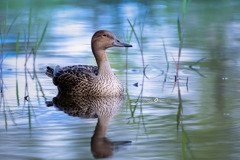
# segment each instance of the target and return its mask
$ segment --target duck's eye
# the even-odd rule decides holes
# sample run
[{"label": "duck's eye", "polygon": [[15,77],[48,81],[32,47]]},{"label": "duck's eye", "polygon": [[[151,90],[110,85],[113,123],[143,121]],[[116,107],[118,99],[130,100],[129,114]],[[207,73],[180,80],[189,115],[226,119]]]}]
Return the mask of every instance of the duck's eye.
[{"label": "duck's eye", "polygon": [[102,36],[106,37],[108,35],[105,34]]}]

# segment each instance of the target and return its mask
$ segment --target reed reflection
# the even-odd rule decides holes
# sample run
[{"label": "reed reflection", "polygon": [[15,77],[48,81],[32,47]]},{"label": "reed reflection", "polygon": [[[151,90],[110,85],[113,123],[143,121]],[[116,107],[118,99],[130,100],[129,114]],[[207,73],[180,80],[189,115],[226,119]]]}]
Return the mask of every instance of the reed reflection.
[{"label": "reed reflection", "polygon": [[91,152],[95,158],[108,158],[113,156],[114,152],[118,150],[120,147],[131,143],[131,141],[112,141],[106,138],[106,134],[109,123],[111,119],[121,106],[123,101],[123,96],[117,97],[79,97],[60,94],[54,97],[52,102],[48,102],[47,105],[50,106],[54,105],[56,107],[60,110],[67,114],[71,116],[85,118],[99,118],[93,135],[91,139]]}]

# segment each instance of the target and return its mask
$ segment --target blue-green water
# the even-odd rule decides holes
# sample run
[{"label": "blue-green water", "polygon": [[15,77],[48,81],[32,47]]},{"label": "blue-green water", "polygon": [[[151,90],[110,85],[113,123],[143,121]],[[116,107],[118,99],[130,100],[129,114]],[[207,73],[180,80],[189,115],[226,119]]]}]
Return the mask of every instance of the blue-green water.
[{"label": "blue-green water", "polygon": [[[176,72],[173,56],[177,61],[179,43],[177,25],[177,17],[181,15],[182,1],[123,1],[119,2],[107,1],[32,1],[32,19],[30,43],[30,48],[35,46],[36,38],[41,36],[44,26],[48,21],[48,28],[44,39],[38,51],[34,73],[32,57],[29,58],[27,70],[24,70],[25,53],[26,45],[24,35],[27,36],[30,1],[5,0],[0,2],[0,23],[3,30],[6,13],[9,27],[14,17],[18,15],[4,43],[3,62],[1,76],[1,83],[2,87],[0,113],[0,159],[94,159],[94,153],[98,151],[104,156],[113,159],[223,159],[239,159],[240,141],[239,137],[240,131],[239,120],[240,110],[239,106],[240,87],[239,83],[240,63],[240,1],[202,1],[192,0],[184,20],[184,36],[179,75],[180,77],[179,84],[175,84],[174,79]],[[125,97],[122,105],[120,102],[110,106],[105,113],[111,110],[111,106],[118,108],[109,116],[98,116],[104,126],[108,128],[106,132],[107,141],[101,141],[104,145],[98,148],[91,144],[98,118],[81,118],[69,115],[69,110],[65,110],[54,107],[47,107],[46,101],[51,101],[57,94],[57,88],[52,84],[52,80],[45,75],[45,67],[59,65],[64,66],[78,64],[96,65],[95,60],[91,52],[90,41],[94,32],[101,29],[111,30],[121,41],[126,41],[131,31],[127,18],[133,23],[136,18],[135,30],[140,37],[140,25],[144,22],[143,37],[143,51],[146,68],[146,76],[143,81],[142,56],[136,39],[133,35],[130,43],[134,46],[127,51],[123,48],[112,48],[108,50],[108,57],[113,70],[125,87]],[[16,68],[16,43],[18,32],[20,36],[19,54]],[[169,64],[168,68],[163,45],[163,40],[166,47]],[[126,70],[126,53],[128,53],[128,67]],[[99,109],[94,108],[94,113],[98,114]],[[181,116],[177,117],[180,110]],[[106,149],[104,153],[100,149]],[[134,84],[138,83],[138,88]]]}]

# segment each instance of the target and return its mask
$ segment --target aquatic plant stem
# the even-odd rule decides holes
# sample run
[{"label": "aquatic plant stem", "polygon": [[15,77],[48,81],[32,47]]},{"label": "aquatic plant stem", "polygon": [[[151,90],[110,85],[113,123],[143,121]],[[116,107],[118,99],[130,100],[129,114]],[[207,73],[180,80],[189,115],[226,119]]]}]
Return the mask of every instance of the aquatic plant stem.
[{"label": "aquatic plant stem", "polygon": [[[125,50],[126,54],[126,92],[128,95],[128,50],[127,46]],[[128,31],[127,34],[127,42],[130,44],[132,38],[133,32],[132,28],[129,37],[128,35]],[[135,25],[135,24],[136,18],[133,24],[134,27]]]},{"label": "aquatic plant stem", "polygon": [[35,49],[33,51],[33,68],[35,68],[36,58],[38,50],[45,36],[46,30],[47,32],[48,23],[48,21],[45,26],[41,36],[41,37],[39,42],[38,37],[39,28],[37,31],[37,40],[35,44]]},{"label": "aquatic plant stem", "polygon": [[2,67],[3,59],[4,45],[4,43],[2,43],[1,46],[1,54],[0,63],[0,67]]},{"label": "aquatic plant stem", "polygon": [[[176,79],[177,81],[179,78],[179,66],[181,55],[183,40],[182,36],[183,38],[183,20],[181,24],[181,22],[179,16],[178,18],[178,28],[179,42],[178,58],[177,64]],[[183,17],[184,19],[184,16]]]},{"label": "aquatic plant stem", "polygon": [[26,68],[28,60],[31,54],[32,53],[27,52],[29,51],[30,39],[31,25],[31,21],[32,17],[31,19],[32,13],[32,6],[30,6],[29,12],[28,27],[28,33],[27,42],[27,46],[25,54],[25,61],[24,65]]},{"label": "aquatic plant stem", "polygon": [[142,40],[143,42],[142,38],[143,26],[142,27],[141,29],[140,27],[141,32],[140,35],[141,33],[140,41],[137,35],[133,25],[128,18],[128,23],[129,23],[131,27],[136,39],[138,43],[141,54],[142,62],[143,72],[144,76],[146,76],[148,78],[146,75],[145,69],[146,71],[146,69],[144,61],[143,48],[143,44]]},{"label": "aquatic plant stem", "polygon": [[19,49],[19,45],[20,33],[18,33],[16,45],[16,95],[18,107],[20,105],[19,96],[18,79],[18,62],[17,64],[18,60]]},{"label": "aquatic plant stem", "polygon": [[[178,29],[179,45],[178,57],[177,66],[176,76],[175,80],[178,80],[179,78],[179,65],[181,56],[183,41],[183,33],[184,35],[183,31],[184,21],[185,16],[187,13],[188,8],[190,4],[191,0],[183,0],[182,5],[182,17],[180,20],[180,16],[178,14],[177,25]],[[182,19],[182,22],[181,20]]]},{"label": "aquatic plant stem", "polygon": [[166,49],[164,40],[162,40],[164,50],[166,62],[167,64],[167,71],[169,68],[169,64],[168,57]]}]

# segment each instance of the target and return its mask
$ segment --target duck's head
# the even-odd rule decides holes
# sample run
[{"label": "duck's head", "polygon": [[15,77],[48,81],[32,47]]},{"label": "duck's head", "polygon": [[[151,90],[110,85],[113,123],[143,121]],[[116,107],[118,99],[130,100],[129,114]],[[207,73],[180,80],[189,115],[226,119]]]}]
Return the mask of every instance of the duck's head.
[{"label": "duck's head", "polygon": [[92,38],[91,42],[92,46],[92,49],[102,50],[106,50],[106,49],[114,46],[119,47],[132,47],[132,45],[122,42],[117,39],[114,34],[109,31],[105,30],[100,30],[96,32],[95,33]]}]

